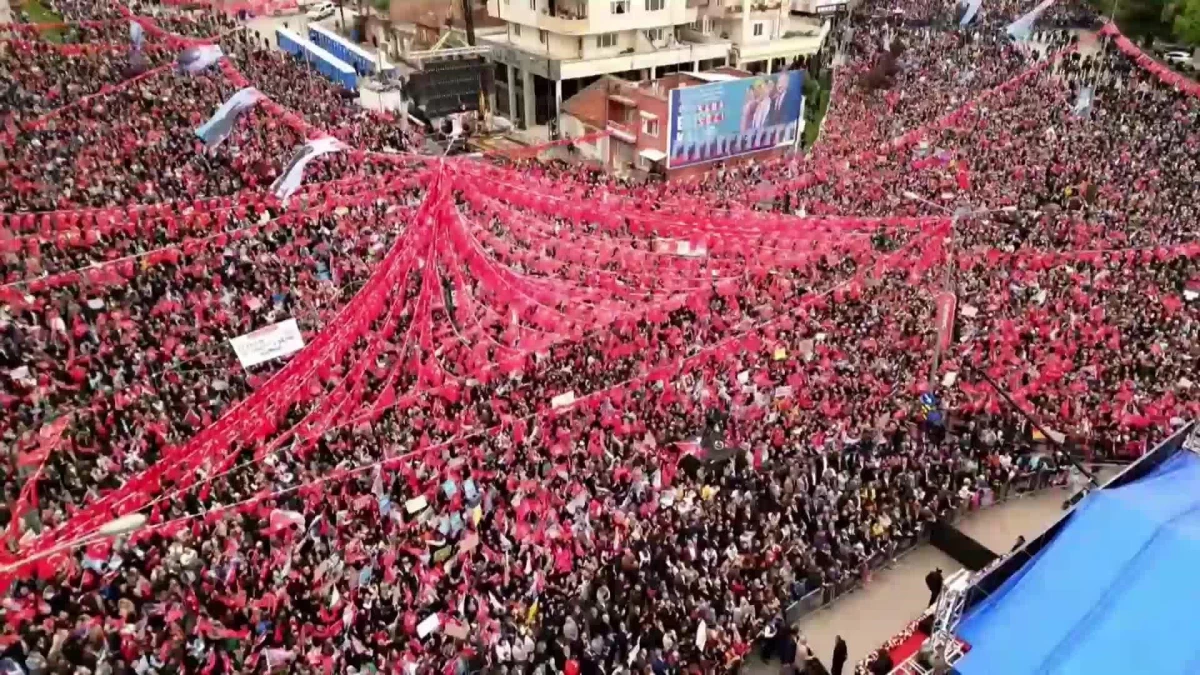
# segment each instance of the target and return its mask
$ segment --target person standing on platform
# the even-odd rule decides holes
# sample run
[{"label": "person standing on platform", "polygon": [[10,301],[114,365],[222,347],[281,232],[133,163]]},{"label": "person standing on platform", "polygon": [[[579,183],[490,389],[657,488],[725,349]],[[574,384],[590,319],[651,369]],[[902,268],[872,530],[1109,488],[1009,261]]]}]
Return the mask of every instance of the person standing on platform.
[{"label": "person standing on platform", "polygon": [[930,593],[929,605],[934,605],[937,601],[943,586],[943,575],[941,570],[938,568],[926,575],[925,581]]},{"label": "person standing on platform", "polygon": [[848,653],[847,644],[839,634],[836,638],[831,662],[830,675],[842,675],[842,671],[847,660]]}]

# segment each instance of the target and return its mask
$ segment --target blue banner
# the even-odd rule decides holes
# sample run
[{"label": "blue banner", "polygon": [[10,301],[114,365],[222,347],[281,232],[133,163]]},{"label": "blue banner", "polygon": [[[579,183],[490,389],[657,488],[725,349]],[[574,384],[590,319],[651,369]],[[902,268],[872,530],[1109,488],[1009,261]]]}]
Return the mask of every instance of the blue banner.
[{"label": "blue banner", "polygon": [[773,75],[746,78],[675,89],[670,92],[670,134],[668,140],[668,168],[678,168],[726,159],[794,143],[797,138],[802,107],[804,71],[787,71]]},{"label": "blue banner", "polygon": [[240,115],[254,105],[263,96],[254,87],[246,87],[235,93],[217,109],[211,118],[201,126],[195,130],[196,135],[203,140],[207,149],[211,149],[216,147],[227,138]]},{"label": "blue banner", "polygon": [[941,407],[940,399],[934,394],[930,392],[924,392],[919,398],[921,408],[921,412],[924,417],[924,421],[932,425],[941,426],[944,422],[945,417]]}]

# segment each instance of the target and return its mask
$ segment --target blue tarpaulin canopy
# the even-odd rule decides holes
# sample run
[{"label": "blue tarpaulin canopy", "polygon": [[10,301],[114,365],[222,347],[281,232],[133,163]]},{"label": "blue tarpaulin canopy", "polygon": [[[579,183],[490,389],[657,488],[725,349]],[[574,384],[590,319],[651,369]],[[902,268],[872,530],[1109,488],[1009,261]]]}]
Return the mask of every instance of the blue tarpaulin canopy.
[{"label": "blue tarpaulin canopy", "polygon": [[1159,675],[1200,674],[1200,586],[1193,579],[1200,567],[1200,456],[1182,450],[1145,477],[1120,488],[1097,491],[1084,499],[1058,536],[998,590],[971,610],[956,631],[972,648],[955,666],[960,675],[1088,674],[1097,675],[1139,673]]}]

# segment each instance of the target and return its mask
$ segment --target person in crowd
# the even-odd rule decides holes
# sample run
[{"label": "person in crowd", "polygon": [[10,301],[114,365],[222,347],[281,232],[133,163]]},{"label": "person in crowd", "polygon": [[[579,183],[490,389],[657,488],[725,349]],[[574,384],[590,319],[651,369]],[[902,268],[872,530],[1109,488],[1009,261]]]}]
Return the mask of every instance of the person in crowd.
[{"label": "person in crowd", "polygon": [[793,627],[787,632],[783,633],[779,652],[780,666],[779,671],[780,675],[794,675],[797,671],[797,662],[800,658],[799,649],[799,641],[800,637],[798,629]]},{"label": "person in crowd", "polygon": [[875,655],[869,666],[869,672],[873,675],[888,675],[893,671],[896,665],[887,650],[880,649]]}]

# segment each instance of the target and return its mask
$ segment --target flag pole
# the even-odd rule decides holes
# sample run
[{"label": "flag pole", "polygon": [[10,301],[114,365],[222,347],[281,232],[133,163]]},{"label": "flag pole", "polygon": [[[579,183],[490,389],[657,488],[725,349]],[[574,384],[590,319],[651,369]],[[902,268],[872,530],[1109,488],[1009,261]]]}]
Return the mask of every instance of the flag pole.
[{"label": "flag pole", "polygon": [[1094,474],[1085,468],[1080,462],[1075,459],[1067,449],[1064,442],[1059,440],[1055,435],[1040,424],[1033,416],[1028,413],[1011,398],[1009,394],[981,369],[977,367],[968,360],[964,359],[963,364],[982,379],[998,393],[1010,407],[1014,409],[1025,419],[1061,450],[1074,467],[1080,471],[1087,478],[1094,487],[1100,487],[1100,483]]}]

